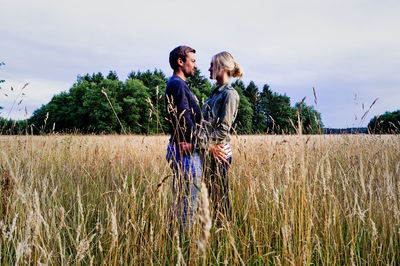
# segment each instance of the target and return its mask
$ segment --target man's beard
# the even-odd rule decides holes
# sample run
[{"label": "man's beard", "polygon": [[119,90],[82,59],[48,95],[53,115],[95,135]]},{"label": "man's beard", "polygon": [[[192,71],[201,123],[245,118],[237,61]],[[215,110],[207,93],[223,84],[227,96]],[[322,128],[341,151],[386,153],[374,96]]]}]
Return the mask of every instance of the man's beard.
[{"label": "man's beard", "polygon": [[192,72],[187,72],[185,71],[183,72],[186,78],[193,77],[194,75],[194,71]]}]

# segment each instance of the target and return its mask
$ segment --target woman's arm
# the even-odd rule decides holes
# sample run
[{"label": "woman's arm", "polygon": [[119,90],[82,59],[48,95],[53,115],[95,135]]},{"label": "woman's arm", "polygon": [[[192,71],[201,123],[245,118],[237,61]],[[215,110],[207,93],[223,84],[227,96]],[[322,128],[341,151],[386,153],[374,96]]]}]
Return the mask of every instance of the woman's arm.
[{"label": "woman's arm", "polygon": [[238,108],[239,102],[239,96],[235,89],[227,90],[223,104],[221,107],[220,114],[218,119],[215,130],[211,131],[210,142],[212,144],[220,144],[227,136],[237,115]]}]

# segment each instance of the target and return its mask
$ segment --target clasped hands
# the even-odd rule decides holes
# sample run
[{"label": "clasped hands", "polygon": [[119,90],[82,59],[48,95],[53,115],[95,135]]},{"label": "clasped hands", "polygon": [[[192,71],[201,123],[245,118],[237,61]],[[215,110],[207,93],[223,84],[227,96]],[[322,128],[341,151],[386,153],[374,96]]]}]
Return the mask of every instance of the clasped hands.
[{"label": "clasped hands", "polygon": [[[224,149],[223,150],[224,146],[223,144],[215,144],[217,145],[212,145],[209,147],[209,151],[219,164],[222,164],[222,162],[227,162],[226,159],[227,153]],[[187,155],[191,154],[193,149],[193,145],[192,143],[184,142],[180,142],[179,144],[181,152],[186,155]]]}]

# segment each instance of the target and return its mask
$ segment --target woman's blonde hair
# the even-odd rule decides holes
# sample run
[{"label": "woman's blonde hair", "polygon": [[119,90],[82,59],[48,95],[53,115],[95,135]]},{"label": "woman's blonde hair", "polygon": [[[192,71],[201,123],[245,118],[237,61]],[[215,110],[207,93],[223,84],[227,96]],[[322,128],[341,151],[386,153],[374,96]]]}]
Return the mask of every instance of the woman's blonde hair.
[{"label": "woman's blonde hair", "polygon": [[240,67],[232,55],[228,52],[224,51],[217,54],[213,56],[212,61],[213,67],[212,78],[216,80],[217,73],[218,75],[221,71],[226,70],[228,75],[231,77],[242,77],[243,75],[242,69]]}]

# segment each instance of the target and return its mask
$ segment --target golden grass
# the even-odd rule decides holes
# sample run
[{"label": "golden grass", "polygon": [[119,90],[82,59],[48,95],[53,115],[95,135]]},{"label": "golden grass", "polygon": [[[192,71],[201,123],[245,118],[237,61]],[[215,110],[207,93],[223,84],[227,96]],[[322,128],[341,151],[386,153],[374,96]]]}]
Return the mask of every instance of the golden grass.
[{"label": "golden grass", "polygon": [[329,265],[366,264],[400,264],[400,136],[388,136],[352,135],[346,136],[241,136],[232,139],[233,162],[230,174],[230,197],[232,205],[232,219],[217,227],[213,222],[205,250],[200,250],[198,244],[204,232],[200,219],[196,219],[191,229],[182,234],[169,232],[168,213],[172,199],[171,171],[164,159],[168,137],[117,136],[0,136],[0,164],[2,184],[8,179],[8,186],[2,186],[0,201],[0,264],[48,264],[52,265],[83,264],[129,264],[229,264],[324,264]]}]

